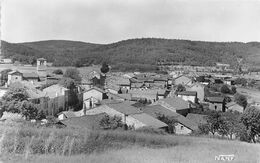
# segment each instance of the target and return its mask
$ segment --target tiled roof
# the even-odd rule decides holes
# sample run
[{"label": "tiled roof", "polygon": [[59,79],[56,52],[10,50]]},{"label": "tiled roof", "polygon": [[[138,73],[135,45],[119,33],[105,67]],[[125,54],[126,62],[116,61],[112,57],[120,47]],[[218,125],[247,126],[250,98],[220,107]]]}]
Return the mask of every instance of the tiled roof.
[{"label": "tiled roof", "polygon": [[63,114],[67,117],[65,118],[69,118],[76,117],[75,113],[72,111],[64,111],[58,114],[59,115]]},{"label": "tiled roof", "polygon": [[102,114],[90,115],[86,115],[79,117],[68,118],[61,121],[60,122],[68,127],[76,128],[80,129],[84,128],[91,129],[101,129],[100,122],[102,118],[106,115],[108,115],[105,113],[100,113]]},{"label": "tiled roof", "polygon": [[169,105],[175,109],[178,110],[186,109],[190,107],[189,102],[186,101],[179,97],[168,97],[170,98],[161,99],[157,102],[161,103],[159,102],[165,103]]},{"label": "tiled roof", "polygon": [[184,92],[179,92],[176,94],[180,95],[193,96],[197,96],[197,92],[195,91],[182,91]]},{"label": "tiled roof", "polygon": [[220,103],[224,102],[224,97],[207,97],[207,100],[210,102]]},{"label": "tiled roof", "polygon": [[48,87],[43,89],[43,91],[46,95],[47,96],[51,98],[53,98],[57,96],[59,96],[63,94],[63,90],[64,91],[70,90],[58,84],[54,84],[56,85],[52,85]]},{"label": "tiled roof", "polygon": [[105,90],[101,89],[97,87],[93,87],[89,89],[84,91],[85,92],[87,92],[94,89],[102,93],[105,93]]},{"label": "tiled roof", "polygon": [[188,128],[192,130],[196,130],[198,129],[198,125],[195,123],[191,121],[185,117],[179,114],[164,107],[160,105],[155,105],[151,106],[148,106],[142,109],[144,112],[156,118],[159,114],[167,116],[174,119],[175,120]]},{"label": "tiled roof", "polygon": [[141,110],[131,105],[135,104],[133,103],[135,102],[125,101],[123,102],[118,102],[106,104],[109,107],[113,109],[126,115],[128,115],[140,113],[142,112]]},{"label": "tiled roof", "polygon": [[10,75],[17,73],[21,75],[22,75],[22,73],[16,70],[8,72],[9,76]]},{"label": "tiled roof", "polygon": [[189,113],[186,117],[188,119],[194,122],[199,125],[202,124],[206,124],[207,122],[206,118],[207,116],[206,115],[198,114]]},{"label": "tiled roof", "polygon": [[39,77],[39,75],[37,73],[33,72],[29,73],[23,73],[23,77],[26,78],[34,78],[38,79]]},{"label": "tiled roof", "polygon": [[37,60],[42,61],[40,60],[45,61],[47,60],[44,58],[38,58]]},{"label": "tiled roof", "polygon": [[129,94],[114,94],[110,92],[107,92],[107,95],[116,99],[122,99],[127,100],[131,100],[131,95]]},{"label": "tiled roof", "polygon": [[27,94],[28,92],[29,98],[34,99],[40,98],[45,96],[45,94],[41,91],[35,88],[35,84],[34,86],[31,82],[24,81],[20,81],[22,82],[16,82],[13,84],[17,84],[21,87],[27,88],[26,89]]},{"label": "tiled roof", "polygon": [[130,116],[136,119],[144,124],[146,124],[146,125],[154,128],[158,128],[167,127],[168,125],[161,121],[145,113],[142,113],[138,114],[134,114]]}]

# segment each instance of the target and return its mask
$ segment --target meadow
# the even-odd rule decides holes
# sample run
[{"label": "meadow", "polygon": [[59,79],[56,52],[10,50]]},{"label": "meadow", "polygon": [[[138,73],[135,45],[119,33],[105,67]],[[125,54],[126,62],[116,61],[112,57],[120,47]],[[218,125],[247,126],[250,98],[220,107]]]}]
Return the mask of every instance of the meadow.
[{"label": "meadow", "polygon": [[61,129],[51,128],[36,128],[38,127],[22,124],[24,125],[0,125],[0,161],[7,162],[79,162],[106,162],[110,163],[133,162],[182,162],[215,162],[215,156],[223,154],[234,154],[236,159],[232,162],[260,162],[260,145],[241,142],[234,140],[233,141],[227,140],[215,139],[207,137],[178,136],[170,135],[161,135],[148,133],[129,131],[103,131],[81,130],[71,129],[65,128]]}]

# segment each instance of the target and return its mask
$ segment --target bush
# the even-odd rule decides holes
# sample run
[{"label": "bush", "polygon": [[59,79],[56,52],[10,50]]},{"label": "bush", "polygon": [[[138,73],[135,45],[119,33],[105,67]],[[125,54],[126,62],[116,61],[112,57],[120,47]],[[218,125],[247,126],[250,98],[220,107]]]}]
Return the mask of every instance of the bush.
[{"label": "bush", "polygon": [[123,127],[122,118],[117,116],[114,116],[112,117],[108,115],[107,115],[103,117],[100,122],[100,127],[101,125],[103,129],[113,129],[113,130],[118,128],[122,128]]},{"label": "bush", "polygon": [[220,90],[221,92],[222,93],[226,93],[224,94],[230,93],[230,90],[228,86],[226,85],[222,85]]},{"label": "bush", "polygon": [[63,71],[61,69],[57,69],[53,71],[53,74],[62,75],[63,75]]},{"label": "bush", "polygon": [[150,127],[144,127],[140,128],[134,131],[139,132],[150,134],[151,134],[166,135],[167,133],[162,129],[157,129]]}]

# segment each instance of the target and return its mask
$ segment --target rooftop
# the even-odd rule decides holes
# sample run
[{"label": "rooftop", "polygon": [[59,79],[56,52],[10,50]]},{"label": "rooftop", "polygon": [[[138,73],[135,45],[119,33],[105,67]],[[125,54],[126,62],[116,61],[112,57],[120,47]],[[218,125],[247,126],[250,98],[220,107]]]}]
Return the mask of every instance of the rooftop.
[{"label": "rooftop", "polygon": [[197,96],[197,92],[195,91],[182,91],[184,92],[179,92],[176,94],[180,95],[193,96]]},{"label": "rooftop", "polygon": [[142,113],[138,114],[134,114],[130,116],[136,119],[144,124],[146,124],[146,125],[154,128],[158,128],[167,127],[168,125],[161,121],[145,113]]},{"label": "rooftop", "polygon": [[190,107],[190,106],[189,102],[186,101],[179,97],[168,97],[170,98],[160,99],[159,102],[164,102],[166,103],[175,109],[178,110],[186,109]]},{"label": "rooftop", "polygon": [[146,113],[156,118],[157,118],[159,114],[167,116],[177,121],[182,124],[188,128],[192,130],[196,130],[198,129],[198,125],[195,123],[191,121],[185,117],[179,114],[164,107],[160,105],[154,105],[152,106],[148,106],[143,108],[142,110]]},{"label": "rooftop", "polygon": [[26,78],[34,78],[38,79],[39,77],[39,75],[37,73],[33,72],[29,73],[23,73],[23,77]]},{"label": "rooftop", "polygon": [[224,102],[224,97],[207,97],[207,99],[209,102],[222,103]]},{"label": "rooftop", "polygon": [[131,105],[135,104],[133,103],[135,102],[128,101],[124,101],[122,102],[117,102],[107,103],[106,105],[111,108],[116,110],[117,111],[122,113],[126,115],[129,115],[141,113],[143,112],[139,109]]}]

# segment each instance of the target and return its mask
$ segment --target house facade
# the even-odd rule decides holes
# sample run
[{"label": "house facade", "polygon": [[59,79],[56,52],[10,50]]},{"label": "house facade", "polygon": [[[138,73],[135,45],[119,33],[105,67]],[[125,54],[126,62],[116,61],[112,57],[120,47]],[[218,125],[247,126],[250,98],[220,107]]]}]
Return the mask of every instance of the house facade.
[{"label": "house facade", "polygon": [[95,107],[100,104],[100,102],[104,99],[105,91],[101,89],[96,87],[93,87],[83,92],[83,101],[86,108],[89,109]]},{"label": "house facade", "polygon": [[187,87],[187,91],[196,91],[197,92],[197,96],[198,102],[204,102],[205,94],[204,89],[204,85],[198,83],[193,85],[192,85],[189,87]]},{"label": "house facade", "polygon": [[8,78],[7,85],[9,85],[16,82],[21,82],[23,79],[23,74],[21,72],[17,71],[12,71],[8,73]]},{"label": "house facade", "polygon": [[207,101],[209,104],[209,109],[212,110],[225,112],[226,110],[225,101],[224,97],[207,97]]},{"label": "house facade", "polygon": [[190,101],[194,103],[197,103],[197,92],[195,91],[185,91],[181,92],[178,92],[177,95],[179,97],[186,101]]}]

